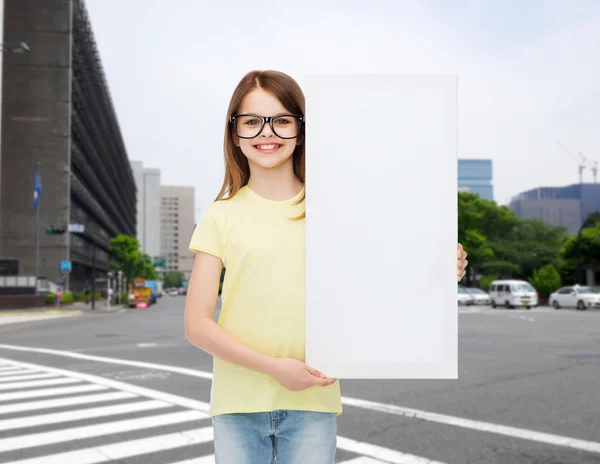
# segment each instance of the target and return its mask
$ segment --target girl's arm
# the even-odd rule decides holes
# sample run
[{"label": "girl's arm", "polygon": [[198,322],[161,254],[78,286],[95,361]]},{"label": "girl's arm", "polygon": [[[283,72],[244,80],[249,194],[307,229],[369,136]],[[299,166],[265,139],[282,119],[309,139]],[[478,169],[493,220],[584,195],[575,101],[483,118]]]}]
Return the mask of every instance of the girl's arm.
[{"label": "girl's arm", "polygon": [[328,378],[317,370],[296,359],[286,358],[278,358],[262,354],[238,340],[212,320],[218,296],[218,290],[222,268],[222,263],[220,259],[207,253],[197,252],[195,258],[187,293],[185,312],[185,330],[187,339],[194,345],[213,356],[227,362],[243,366],[249,369],[261,372],[272,377],[290,390],[301,390],[315,385],[324,386],[331,385],[336,380]]},{"label": "girl's arm", "polygon": [[185,310],[185,330],[187,339],[194,345],[200,348],[213,356],[228,362],[240,365],[244,367],[266,373],[273,358],[260,353],[234,338],[231,334],[214,322],[213,317],[217,299],[222,267],[222,263],[219,258],[203,252],[197,252],[194,263],[188,287]]}]

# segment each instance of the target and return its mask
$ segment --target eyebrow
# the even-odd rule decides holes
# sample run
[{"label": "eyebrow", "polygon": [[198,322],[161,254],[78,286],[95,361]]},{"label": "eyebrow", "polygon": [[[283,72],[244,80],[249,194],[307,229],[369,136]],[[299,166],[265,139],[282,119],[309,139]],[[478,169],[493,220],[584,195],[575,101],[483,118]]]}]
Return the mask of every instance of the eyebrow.
[{"label": "eyebrow", "polygon": [[[269,117],[276,117],[284,115],[291,115],[294,113],[286,112],[281,112]],[[244,113],[240,112],[239,114],[253,115],[256,116],[263,116],[256,113],[250,112],[246,112]]]}]

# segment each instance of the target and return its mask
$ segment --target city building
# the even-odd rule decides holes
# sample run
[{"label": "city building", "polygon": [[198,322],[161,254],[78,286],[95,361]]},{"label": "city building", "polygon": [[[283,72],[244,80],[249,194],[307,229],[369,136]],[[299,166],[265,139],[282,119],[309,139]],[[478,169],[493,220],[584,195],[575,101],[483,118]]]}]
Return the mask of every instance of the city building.
[{"label": "city building", "polygon": [[185,280],[189,279],[193,265],[194,254],[187,248],[195,227],[195,187],[167,186],[161,186],[161,254],[165,261],[162,270],[167,273],[177,271],[182,273]]},{"label": "city building", "polygon": [[160,237],[161,225],[161,215],[160,200],[161,194],[160,177],[161,173],[159,169],[149,168],[144,168],[142,162],[138,161],[131,161],[131,165],[137,188],[137,238],[141,246],[141,251],[147,254],[155,260],[159,258],[161,254],[161,241]]},{"label": "city building", "polygon": [[518,217],[522,218],[539,219],[549,224],[566,228],[569,233],[576,234],[587,216],[593,212],[600,211],[600,183],[579,183],[563,187],[539,187],[519,194],[513,198],[509,204],[509,208],[513,210]]},{"label": "city building", "polygon": [[[81,291],[90,285],[93,267],[97,278],[102,280],[108,270],[110,238],[120,234],[136,235],[136,186],[85,6],[83,0],[41,1],[3,0],[4,25],[2,37],[4,43],[16,39],[26,41],[30,53],[2,53],[2,109],[0,168],[0,260],[2,273],[24,276],[35,276],[37,261],[39,265],[39,277],[56,283],[64,280],[70,290]],[[39,162],[42,190],[38,209],[33,207],[34,179]],[[83,234],[68,233],[68,224],[82,224],[86,228]],[[65,278],[61,271],[61,261],[70,261],[72,270]],[[39,230],[39,261],[36,257],[36,230]],[[50,234],[46,230],[53,227],[67,231]],[[35,218],[39,211],[39,229]]]},{"label": "city building", "polygon": [[493,177],[492,160],[488,159],[458,159],[458,191],[467,192],[478,194],[481,198],[494,201],[493,188]]}]

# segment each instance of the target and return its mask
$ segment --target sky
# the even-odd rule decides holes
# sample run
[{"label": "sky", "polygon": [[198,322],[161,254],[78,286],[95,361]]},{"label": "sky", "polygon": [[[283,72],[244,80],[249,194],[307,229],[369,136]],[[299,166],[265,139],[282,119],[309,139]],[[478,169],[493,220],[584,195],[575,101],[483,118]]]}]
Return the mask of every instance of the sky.
[{"label": "sky", "polygon": [[[562,1],[412,1],[374,0],[279,2],[268,1],[140,0],[85,0],[130,160],[141,160],[145,167],[160,168],[163,185],[187,185],[196,187],[196,217],[214,199],[223,181],[223,139],[227,106],[235,86],[249,70],[274,69],[290,74],[304,88],[305,75],[314,73],[401,74],[458,74],[458,158],[488,158],[493,160],[495,201],[506,205],[512,196],[536,186],[559,186],[579,182],[578,153],[600,162],[600,2],[594,0]],[[583,181],[593,182],[589,160]],[[390,137],[390,146],[402,147],[402,139]],[[560,148],[557,141],[567,148],[570,155]],[[373,157],[365,163],[378,162]]]}]

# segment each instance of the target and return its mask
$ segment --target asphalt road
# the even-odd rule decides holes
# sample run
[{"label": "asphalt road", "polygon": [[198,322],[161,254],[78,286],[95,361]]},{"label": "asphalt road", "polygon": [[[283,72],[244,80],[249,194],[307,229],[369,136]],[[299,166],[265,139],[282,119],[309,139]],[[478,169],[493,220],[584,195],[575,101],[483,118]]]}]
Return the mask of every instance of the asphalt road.
[{"label": "asphalt road", "polygon": [[[502,310],[472,308],[459,310],[459,381],[341,381],[345,412],[339,417],[337,462],[360,464],[393,463],[456,463],[559,464],[600,462],[600,311]],[[205,414],[210,395],[211,358],[186,342],[183,329],[184,297],[164,297],[150,309],[95,314],[85,311],[82,315],[0,325],[0,463],[16,462],[31,464],[86,464],[104,462],[157,464],[214,462],[210,421]]]}]

